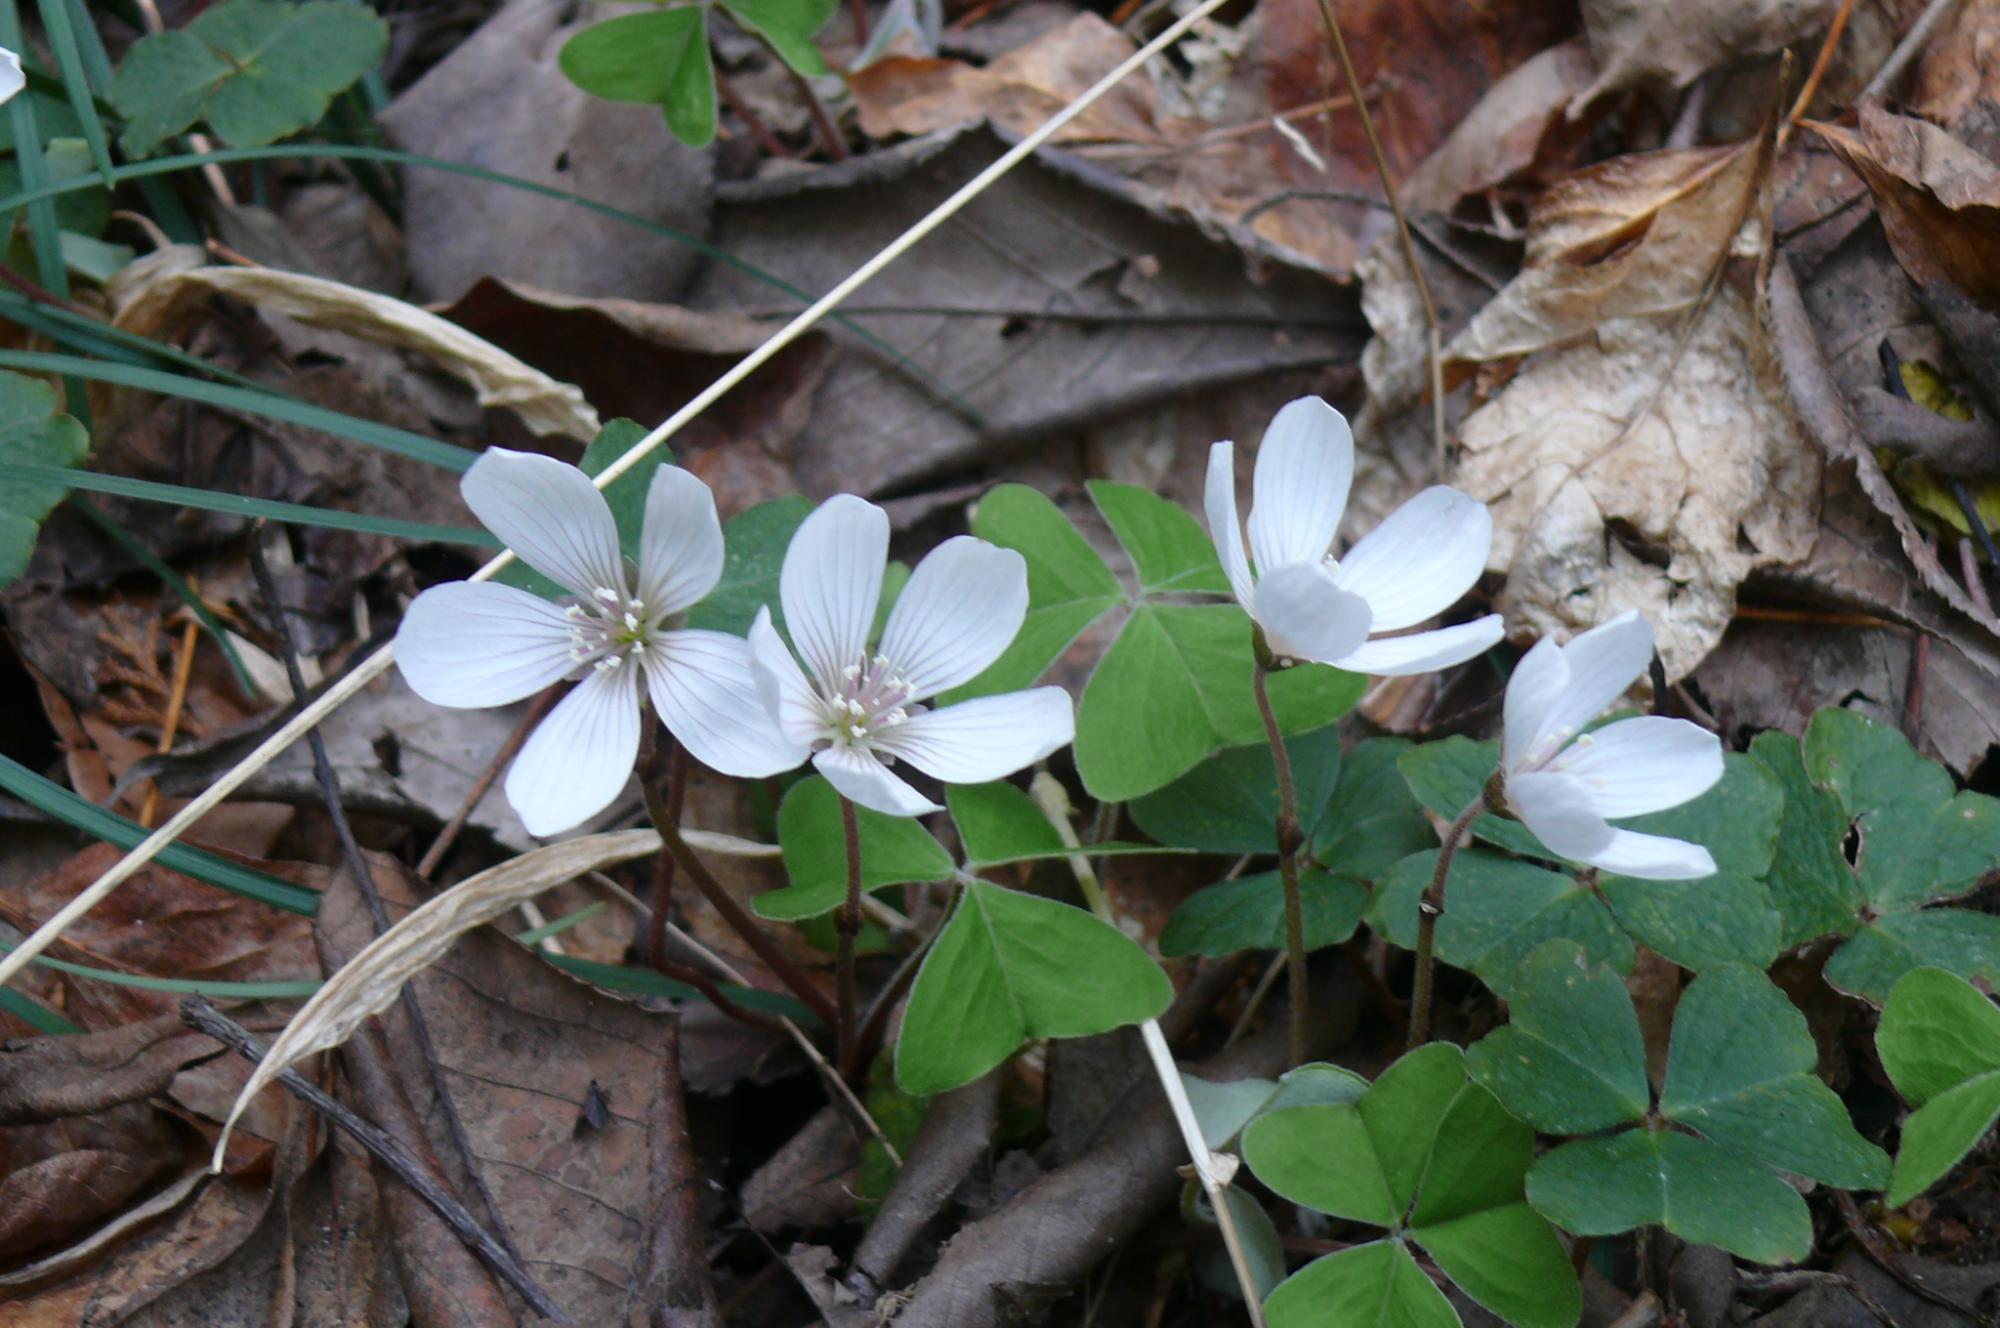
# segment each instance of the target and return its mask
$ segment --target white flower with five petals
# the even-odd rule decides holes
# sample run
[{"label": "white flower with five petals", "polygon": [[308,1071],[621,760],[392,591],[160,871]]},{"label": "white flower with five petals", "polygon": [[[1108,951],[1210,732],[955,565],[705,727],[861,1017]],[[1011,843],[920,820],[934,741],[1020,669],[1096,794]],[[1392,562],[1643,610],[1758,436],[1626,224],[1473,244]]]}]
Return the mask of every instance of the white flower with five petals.
[{"label": "white flower with five petals", "polygon": [[1484,505],[1445,485],[1426,489],[1399,508],[1337,560],[1331,555],[1353,477],[1353,437],[1344,417],[1317,397],[1304,397],[1283,406],[1267,430],[1256,458],[1247,558],[1236,506],[1233,443],[1217,442],[1211,449],[1204,496],[1208,526],[1236,599],[1257,623],[1275,655],[1329,664],[1358,673],[1397,676],[1437,670],[1476,656],[1497,642],[1504,631],[1499,614],[1443,629],[1370,639],[1372,634],[1413,627],[1450,607],[1474,584],[1484,567],[1492,533],[1491,518]]},{"label": "white flower with five petals", "polygon": [[648,489],[638,567],[627,568],[610,506],[581,470],[544,456],[490,448],[464,475],[460,488],[468,506],[522,561],[571,592],[563,603],[495,582],[454,582],[426,589],[411,605],[396,635],[396,658],[413,691],[434,704],[471,709],[509,704],[567,677],[582,680],[537,727],[507,772],[506,795],[530,832],[544,837],[573,827],[611,804],[631,773],[640,742],[643,695],[692,757],[727,775],[758,778],[796,766],[806,753],[777,733],[753,685],[749,648],[740,637],[676,626],[677,617],[706,596],[719,579],[725,554],[712,494],[698,478],[671,465],[661,465]]},{"label": "white flower with five petals", "polygon": [[1510,809],[1552,852],[1618,874],[1647,879],[1676,880],[1709,876],[1718,869],[1707,848],[1683,840],[1614,828],[1608,820],[1663,810],[1690,801],[1714,785],[1725,771],[1718,738],[1688,721],[1661,717],[1632,717],[1583,734],[1583,726],[1620,698],[1650,664],[1654,639],[1651,625],[1636,611],[1628,611],[1563,645],[1544,637],[1518,662],[1505,692],[1503,746],[1504,797]]},{"label": "white flower with five petals", "polygon": [[977,783],[1000,779],[1054,752],[1074,739],[1074,712],[1068,693],[1058,687],[1043,687],[929,708],[920,703],[976,677],[999,657],[1018,633],[1028,607],[1027,569],[1021,555],[967,535],[944,541],[918,564],[891,610],[877,647],[868,648],[887,560],[889,521],[883,510],[850,494],[829,499],[803,522],[787,550],[780,578],[780,600],[797,659],[763,611],[749,633],[759,687],[786,740],[813,750],[813,765],[844,797],[889,815],[914,816],[940,809],[889,768],[898,759],[946,783]]}]

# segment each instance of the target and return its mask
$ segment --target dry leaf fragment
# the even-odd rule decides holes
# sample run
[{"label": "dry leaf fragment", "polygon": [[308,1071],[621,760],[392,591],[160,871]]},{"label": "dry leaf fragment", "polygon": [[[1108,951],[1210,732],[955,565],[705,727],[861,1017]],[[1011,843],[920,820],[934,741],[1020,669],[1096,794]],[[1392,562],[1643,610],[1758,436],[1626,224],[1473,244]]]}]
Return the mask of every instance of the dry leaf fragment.
[{"label": "dry leaf fragment", "polygon": [[1403,201],[1407,206],[1450,213],[1460,200],[1498,186],[1542,159],[1564,120],[1564,110],[1589,83],[1596,68],[1584,39],[1573,38],[1538,54],[1503,77],[1475,104],[1446,139],[1403,183]]},{"label": "dry leaf fragment", "polygon": [[1679,333],[1671,320],[1620,320],[1604,325],[1595,337],[1529,363],[1499,396],[1466,419],[1458,486],[1493,505],[1496,533],[1489,565],[1509,574],[1500,606],[1516,634],[1568,636],[1628,607],[1644,610],[1658,628],[1658,646],[1671,679],[1685,675],[1715,646],[1733,616],[1737,586],[1754,567],[1798,561],[1811,552],[1816,530],[1821,457],[1798,433],[1764,339],[1744,297],[1724,286],[1676,359]]},{"label": "dry leaf fragment", "polygon": [[462,934],[506,912],[547,889],[589,871],[656,852],[661,843],[655,830],[633,830],[567,840],[526,853],[466,879],[410,913],[354,956],[297,1013],[256,1068],[232,1107],[216,1146],[213,1165],[219,1170],[232,1126],[257,1093],[303,1057],[341,1045],[364,1020],[393,1004],[405,983],[444,954]]},{"label": "dry leaf fragment", "polygon": [[1611,319],[1669,314],[1695,306],[1715,269],[1756,210],[1765,156],[1762,137],[1732,147],[1667,150],[1619,157],[1565,177],[1546,192],[1533,207],[1521,271],[1445,349],[1446,364],[1506,358],[1558,345],[1587,333]]},{"label": "dry leaf fragment", "polygon": [[481,406],[511,410],[538,435],[561,435],[588,443],[600,429],[598,417],[575,386],[560,382],[436,314],[394,298],[325,279],[276,269],[197,266],[165,261],[123,292],[115,327],[153,337],[166,337],[210,294],[223,294],[257,308],[374,343],[413,351],[472,388]]},{"label": "dry leaf fragment", "polygon": [[1865,104],[1861,110],[1859,134],[1828,123],[1811,125],[1869,186],[1897,260],[1921,287],[1948,280],[1989,309],[2000,309],[2000,169],[1936,125]]},{"label": "dry leaf fragment", "polygon": [[1772,52],[1825,28],[1836,0],[1641,0],[1583,0],[1581,15],[1600,69],[1597,80],[1571,103],[1572,118],[1599,96],[1634,86],[1659,91],[1678,90],[1716,66]]}]

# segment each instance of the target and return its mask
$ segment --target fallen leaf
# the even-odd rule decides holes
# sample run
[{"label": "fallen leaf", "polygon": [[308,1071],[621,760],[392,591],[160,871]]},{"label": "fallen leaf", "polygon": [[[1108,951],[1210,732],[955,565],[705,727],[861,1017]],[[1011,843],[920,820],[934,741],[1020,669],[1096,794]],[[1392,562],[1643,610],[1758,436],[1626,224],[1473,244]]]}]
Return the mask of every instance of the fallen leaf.
[{"label": "fallen leaf", "polygon": [[[612,103],[586,94],[561,74],[556,56],[571,34],[596,18],[564,0],[511,0],[406,91],[377,119],[398,147],[454,162],[469,162],[624,210],[651,223],[697,237],[707,233],[713,176],[713,153],[684,147],[670,134],[657,108]],[[482,276],[498,276],[577,295],[674,300],[703,259],[699,251],[679,239],[554,199],[443,171],[406,168],[403,173],[409,266],[422,299],[454,300]]]},{"label": "fallen leaf", "polygon": [[1571,101],[1587,86],[1596,69],[1585,40],[1574,38],[1537,54],[1502,77],[1466,114],[1449,135],[1402,183],[1402,200],[1407,207],[1451,213],[1463,199],[1498,187],[1554,155],[1577,138],[1564,114]]},{"label": "fallen leaf", "polygon": [[1668,315],[1693,308],[1756,208],[1765,159],[1760,139],[1731,147],[1670,150],[1621,156],[1570,175],[1548,188],[1532,208],[1521,272],[1482,309],[1445,349],[1447,365],[1463,377],[1466,363],[1522,355],[1585,336],[1611,319]]},{"label": "fallen leaf", "polygon": [[1752,569],[1802,560],[1811,551],[1817,526],[1820,456],[1798,432],[1762,332],[1743,297],[1725,283],[1698,322],[1683,352],[1672,321],[1621,319],[1603,324],[1595,338],[1532,360],[1499,396],[1467,417],[1462,434],[1464,454],[1455,483],[1493,506],[1496,533],[1488,565],[1509,575],[1499,606],[1516,636],[1568,636],[1631,607],[1651,618],[1669,678],[1683,677],[1717,644],[1733,615],[1737,587]]},{"label": "fallen leaf", "polygon": [[1572,115],[1603,95],[1633,87],[1660,93],[1678,90],[1718,65],[1771,52],[1825,29],[1838,0],[1686,0],[1665,5],[1652,0],[1581,0],[1583,22],[1600,70],[1596,81],[1571,104]]},{"label": "fallen leaf", "polygon": [[220,293],[256,308],[375,343],[409,350],[472,388],[481,406],[510,410],[536,434],[566,436],[587,444],[602,428],[597,416],[575,386],[560,382],[437,315],[389,296],[322,278],[277,269],[187,265],[169,261],[122,287],[115,327],[160,339],[170,339],[208,296]]},{"label": "fallen leaf", "polygon": [[1953,0],[1946,17],[1922,49],[1905,90],[1907,106],[1918,116],[1950,126],[1982,102],[2000,100],[2000,0]]},{"label": "fallen leaf", "polygon": [[1812,127],[1869,186],[1895,256],[1919,286],[1950,281],[1989,309],[2000,308],[2000,169],[1940,128],[1925,121],[1888,112],[1871,103],[1861,107],[1859,133],[1815,121]]}]

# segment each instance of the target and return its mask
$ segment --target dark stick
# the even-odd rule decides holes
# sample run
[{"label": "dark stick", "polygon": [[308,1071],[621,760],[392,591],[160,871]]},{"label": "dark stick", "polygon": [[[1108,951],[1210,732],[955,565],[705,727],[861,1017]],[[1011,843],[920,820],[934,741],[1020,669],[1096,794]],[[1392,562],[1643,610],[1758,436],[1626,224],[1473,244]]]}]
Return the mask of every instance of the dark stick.
[{"label": "dark stick", "polygon": [[649,816],[678,865],[711,906],[774,974],[830,1029],[839,1026],[835,1008],[708,869],[683,838],[677,824],[670,816],[658,782],[657,762],[648,762],[641,756],[641,787]]},{"label": "dark stick", "polygon": [[1907,680],[1905,708],[1903,718],[1903,733],[1913,746],[1917,745],[1922,725],[1922,714],[1928,658],[1931,641],[1930,634],[1920,630],[1914,636]]},{"label": "dark stick", "polygon": [[1297,818],[1296,791],[1289,756],[1269,695],[1266,680],[1269,669],[1264,659],[1270,654],[1259,630],[1256,641],[1258,661],[1253,668],[1253,690],[1271,749],[1279,794],[1279,808],[1275,830],[1285,909],[1288,973],[1290,1045],[1293,1066],[1305,1063],[1309,1038],[1309,991],[1302,901],[1297,857],[1304,838]]},{"label": "dark stick", "polygon": [[825,107],[804,77],[786,65],[786,71],[806,104],[818,135],[833,161],[845,161],[850,155],[847,146]]},{"label": "dark stick", "polygon": [[[406,985],[400,994],[413,1039],[426,1066],[435,1097],[457,1151],[493,1225],[495,1234],[514,1260],[522,1260],[496,1199],[486,1184],[462,1120],[447,1085],[425,1017],[413,987]],[[338,780],[317,727],[306,734],[318,783],[349,872],[368,909],[377,937],[390,928],[389,918],[364,855],[345,813]],[[300,698],[307,694],[292,629],[262,548],[263,523],[258,523],[249,540],[249,558],[254,577],[271,616],[293,693]]]},{"label": "dark stick", "polygon": [[[441,1217],[462,1240],[536,1312],[562,1325],[572,1322],[533,1279],[517,1259],[498,1244],[395,1138],[363,1119],[291,1069],[280,1072],[278,1082],[373,1154]],[[247,1030],[220,1013],[206,998],[195,996],[184,999],[180,1007],[182,1021],[256,1064],[266,1053]]]},{"label": "dark stick", "polygon": [[721,1328],[722,1320],[706,1253],[701,1205],[702,1178],[692,1155],[680,1066],[680,1019],[668,1019],[662,1041],[657,1093],[648,1116],[648,1143],[650,1155],[650,1202],[638,1281],[649,1307],[650,1328]]},{"label": "dark stick", "polygon": [[795,155],[776,136],[760,116],[746,103],[718,63],[713,70],[715,86],[724,104],[739,118],[764,150],[774,157],[789,159]]},{"label": "dark stick", "polygon": [[859,1061],[855,959],[855,942],[861,928],[862,863],[857,813],[852,802],[843,795],[840,800],[847,866],[847,891],[845,900],[836,917],[837,945],[837,1066],[842,1077],[851,1085],[855,1084]]},{"label": "dark stick", "polygon": [[1413,1050],[1429,1041],[1435,965],[1435,935],[1438,922],[1444,911],[1449,870],[1456,853],[1474,821],[1490,809],[1487,794],[1483,791],[1458,816],[1444,833],[1436,866],[1419,904],[1419,931],[1411,1009],[1408,1046]]}]

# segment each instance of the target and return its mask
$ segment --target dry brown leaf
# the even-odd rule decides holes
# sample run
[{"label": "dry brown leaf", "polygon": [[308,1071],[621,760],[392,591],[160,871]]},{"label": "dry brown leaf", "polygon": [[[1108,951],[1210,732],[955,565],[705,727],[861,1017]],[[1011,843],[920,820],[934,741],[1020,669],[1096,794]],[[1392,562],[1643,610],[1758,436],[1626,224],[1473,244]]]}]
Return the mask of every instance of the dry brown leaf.
[{"label": "dry brown leaf", "polygon": [[1815,541],[1821,458],[1796,427],[1763,337],[1745,298],[1727,286],[1719,291],[1677,359],[1678,330],[1671,320],[1617,320],[1600,328],[1596,337],[1530,362],[1499,396],[1466,419],[1458,486],[1493,505],[1496,530],[1489,566],[1509,573],[1500,606],[1515,634],[1569,636],[1627,608],[1639,608],[1652,620],[1669,677],[1684,676],[1715,646],[1733,616],[1737,586],[1753,568],[1805,558]]},{"label": "dry brown leaf", "polygon": [[536,434],[565,436],[588,443],[600,429],[599,418],[574,385],[560,382],[436,314],[394,298],[325,279],[276,269],[189,265],[201,250],[164,250],[127,270],[135,273],[118,292],[119,306],[115,327],[164,340],[211,294],[225,295],[260,309],[376,344],[411,350],[472,388],[481,406],[510,410]]},{"label": "dry brown leaf", "polygon": [[1864,104],[1858,134],[1835,125],[1815,123],[1813,127],[1869,186],[1896,258],[1921,287],[1948,280],[1988,308],[2000,308],[2000,169],[1935,125]]},{"label": "dry brown leaf", "polygon": [[219,1166],[231,1127],[257,1093],[303,1057],[341,1045],[365,1019],[389,1007],[408,981],[447,952],[465,932],[488,922],[551,887],[585,873],[656,852],[661,845],[658,833],[648,829],[589,836],[536,849],[466,879],[416,909],[356,954],[301,1008],[261,1061],[231,1108],[216,1147],[215,1162]]},{"label": "dry brown leaf", "polygon": [[1642,0],[1582,0],[1583,21],[1601,72],[1594,83],[1572,103],[1572,115],[1606,93],[1629,88],[1669,91],[1684,87],[1713,67],[1777,50],[1825,28],[1837,0]]},{"label": "dry brown leaf", "polygon": [[1486,93],[1445,140],[1402,184],[1404,205],[1450,213],[1463,198],[1492,189],[1534,165],[1561,135],[1566,107],[1588,85],[1596,68],[1584,39],[1575,38],[1540,53],[1507,74]]},{"label": "dry brown leaf", "polygon": [[1958,0],[1925,47],[1906,88],[1908,108],[1928,119],[1950,125],[1982,101],[2000,101],[2000,0]]},{"label": "dry brown leaf", "polygon": [[[919,135],[987,118],[1018,135],[1032,131],[1138,49],[1131,39],[1096,14],[1086,12],[1059,28],[1030,41],[981,68],[953,60],[896,56],[881,60],[848,79],[865,133],[878,140],[895,134]],[[1150,79],[1130,78],[1071,123],[1053,141],[1060,143],[1097,142],[1158,143],[1165,141],[1156,121],[1154,93]]]},{"label": "dry brown leaf", "polygon": [[1610,319],[1665,315],[1692,308],[1755,207],[1764,156],[1758,139],[1732,147],[1670,150],[1619,157],[1563,178],[1538,200],[1532,212],[1521,272],[1445,348],[1447,364],[1497,359],[1526,354],[1584,336]]}]

